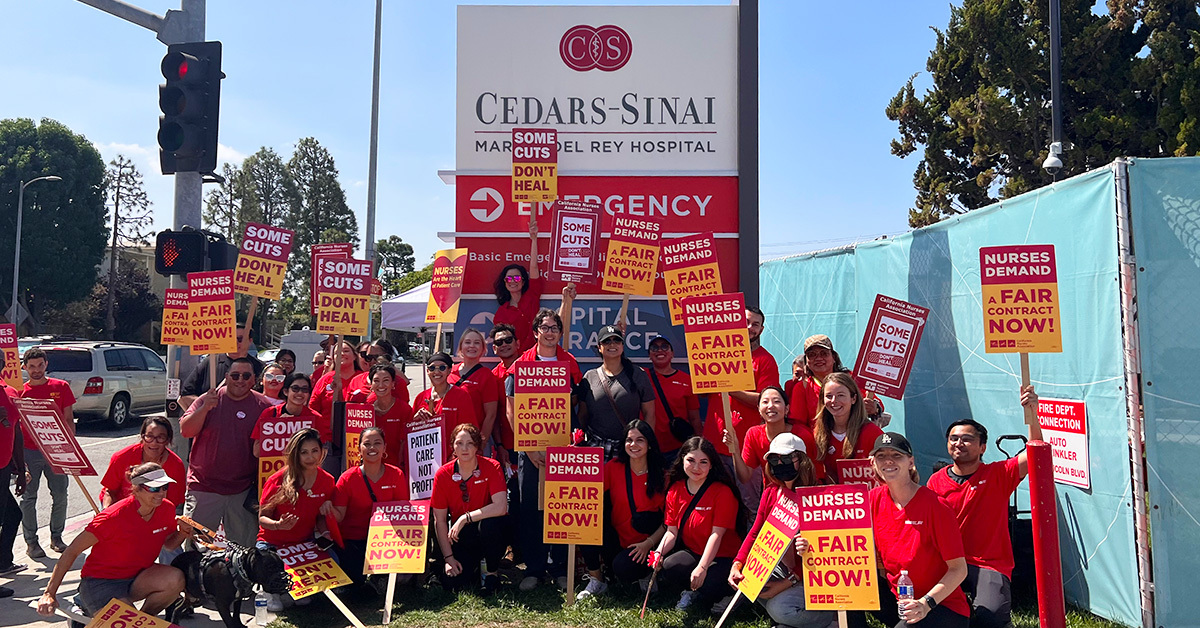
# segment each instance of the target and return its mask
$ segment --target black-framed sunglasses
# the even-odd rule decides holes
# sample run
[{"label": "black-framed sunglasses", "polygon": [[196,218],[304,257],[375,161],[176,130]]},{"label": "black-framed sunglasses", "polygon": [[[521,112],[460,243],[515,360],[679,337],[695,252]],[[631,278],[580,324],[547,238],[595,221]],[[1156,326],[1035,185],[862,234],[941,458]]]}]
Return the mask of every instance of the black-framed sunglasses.
[{"label": "black-framed sunglasses", "polygon": [[770,454],[766,457],[767,462],[772,465],[778,465],[787,462],[793,462],[797,453],[794,452],[786,455]]},{"label": "black-framed sunglasses", "polygon": [[469,482],[466,478],[460,481],[459,486],[461,491],[462,499],[464,504],[468,503],[470,498],[469,491]]},{"label": "black-framed sunglasses", "polygon": [[449,370],[450,367],[442,363],[433,364],[427,365],[427,370],[435,372],[440,372]]},{"label": "black-framed sunglasses", "polygon": [[502,346],[514,343],[516,337],[508,336],[506,337],[498,337],[493,339],[493,344],[496,346]]},{"label": "black-framed sunglasses", "polygon": [[324,364],[324,360],[317,360],[312,362],[312,365],[317,366],[322,365]]},{"label": "black-framed sunglasses", "polygon": [[289,387],[289,391],[293,393],[300,393],[307,394],[311,392],[311,389],[307,387],[293,385]]},{"label": "black-framed sunglasses", "polygon": [[168,486],[152,487],[144,485],[140,485],[142,489],[143,489],[150,493],[157,493],[162,492],[167,490]]},{"label": "black-framed sunglasses", "polygon": [[250,380],[254,378],[253,373],[248,373],[232,372],[227,374],[227,378],[231,380],[237,381],[242,380]]}]

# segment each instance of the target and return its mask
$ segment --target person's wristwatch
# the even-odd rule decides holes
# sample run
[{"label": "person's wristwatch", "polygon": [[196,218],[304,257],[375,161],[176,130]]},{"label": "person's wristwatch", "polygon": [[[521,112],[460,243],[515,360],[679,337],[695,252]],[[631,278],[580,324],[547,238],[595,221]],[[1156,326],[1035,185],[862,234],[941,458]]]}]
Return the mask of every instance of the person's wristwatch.
[{"label": "person's wristwatch", "polygon": [[930,611],[937,607],[938,603],[933,597],[932,595],[925,595],[922,599],[926,604]]}]

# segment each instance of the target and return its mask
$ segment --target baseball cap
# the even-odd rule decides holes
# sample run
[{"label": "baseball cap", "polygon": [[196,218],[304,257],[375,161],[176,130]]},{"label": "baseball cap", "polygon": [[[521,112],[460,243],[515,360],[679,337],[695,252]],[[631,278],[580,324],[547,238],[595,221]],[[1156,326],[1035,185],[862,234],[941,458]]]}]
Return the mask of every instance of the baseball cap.
[{"label": "baseball cap", "polygon": [[166,471],[160,468],[149,471],[131,478],[131,484],[135,486],[145,486],[153,488],[163,487],[176,481],[167,475]]},{"label": "baseball cap", "polygon": [[668,347],[673,349],[673,346],[669,339],[665,336],[656,336],[647,344],[652,345],[659,343],[664,344]]},{"label": "baseball cap", "polygon": [[794,452],[799,452],[807,454],[805,443],[800,437],[790,432],[785,432],[775,437],[771,442],[767,454],[788,455]]},{"label": "baseball cap", "polygon": [[831,340],[826,334],[817,334],[808,337],[804,342],[804,352],[806,353],[811,347],[816,346],[823,347],[833,352],[833,345]]},{"label": "baseball cap", "polygon": [[911,445],[904,435],[894,432],[885,432],[876,439],[874,446],[871,452],[872,456],[882,449],[892,449],[909,456],[913,456],[913,451]]},{"label": "baseball cap", "polygon": [[623,335],[618,328],[612,325],[608,325],[601,327],[597,334],[597,339],[598,343],[603,343],[607,340],[613,338],[623,339]]}]

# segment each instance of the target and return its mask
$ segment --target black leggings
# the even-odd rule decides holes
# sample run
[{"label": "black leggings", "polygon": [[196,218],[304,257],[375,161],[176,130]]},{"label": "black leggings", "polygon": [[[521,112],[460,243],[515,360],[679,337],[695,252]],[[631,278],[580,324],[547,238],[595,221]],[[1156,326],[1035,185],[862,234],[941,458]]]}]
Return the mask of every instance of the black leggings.
[{"label": "black leggings", "polygon": [[354,582],[360,584],[365,581],[367,575],[363,574],[367,541],[363,539],[344,539],[344,548],[333,548],[338,565]]},{"label": "black leggings", "polygon": [[621,547],[614,537],[611,543],[607,533],[604,546],[580,546],[580,552],[583,557],[586,568],[590,571],[599,571],[603,564],[607,564],[615,580],[625,583],[631,583],[650,574],[652,570],[644,563],[636,563],[632,557],[632,549]]},{"label": "black leggings", "polygon": [[466,524],[459,534],[458,541],[451,544],[451,550],[455,559],[461,564],[463,570],[456,576],[442,579],[445,587],[452,590],[480,586],[480,559],[486,560],[486,569],[488,573],[495,573],[498,569],[507,545],[503,539],[504,521],[496,516]]},{"label": "black leggings", "polygon": [[[690,589],[691,574],[699,563],[701,556],[686,549],[679,549],[663,558],[663,566],[659,577],[665,586],[684,589]],[[699,597],[697,601],[701,603],[712,603],[733,592],[727,581],[734,558],[720,557],[714,560],[707,570],[703,584],[696,592]]]}]

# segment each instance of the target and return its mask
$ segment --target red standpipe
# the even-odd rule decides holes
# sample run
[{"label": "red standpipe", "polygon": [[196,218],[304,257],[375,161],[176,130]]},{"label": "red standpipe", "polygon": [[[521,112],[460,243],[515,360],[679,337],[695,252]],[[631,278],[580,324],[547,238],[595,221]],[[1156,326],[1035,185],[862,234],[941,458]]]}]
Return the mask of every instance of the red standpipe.
[{"label": "red standpipe", "polygon": [[1037,592],[1040,628],[1065,628],[1065,606],[1062,569],[1058,529],[1059,531],[1051,446],[1045,442],[1036,440],[1028,442],[1026,449],[1028,459],[1034,554],[1037,576]]}]

